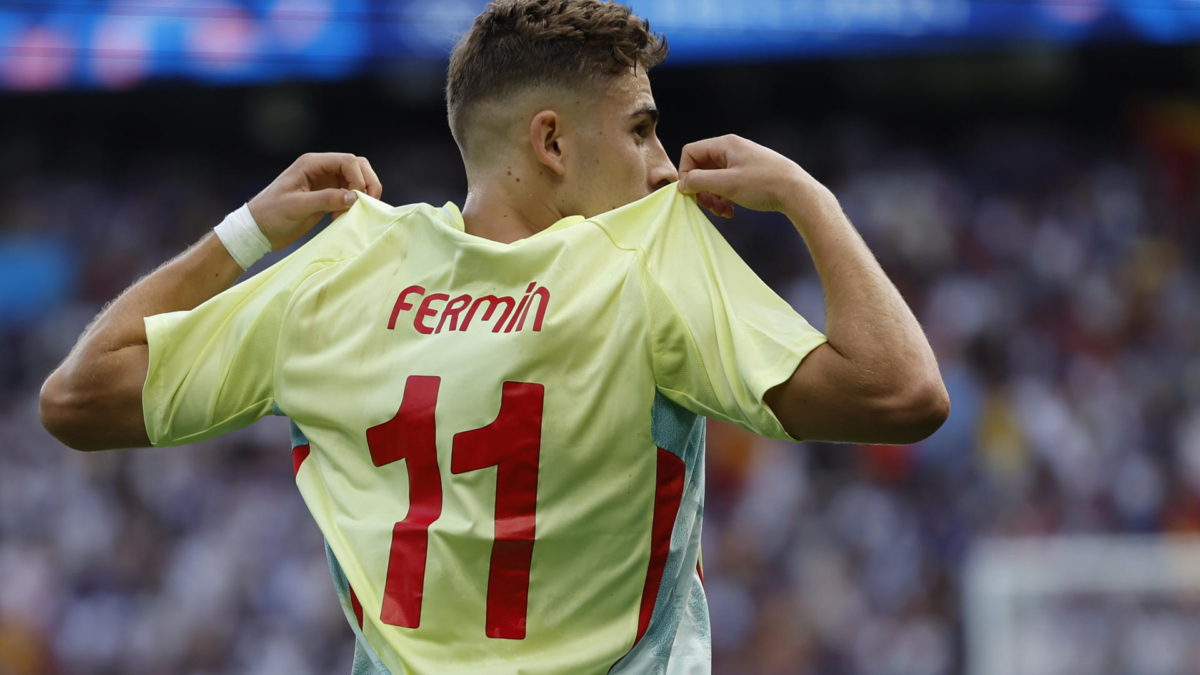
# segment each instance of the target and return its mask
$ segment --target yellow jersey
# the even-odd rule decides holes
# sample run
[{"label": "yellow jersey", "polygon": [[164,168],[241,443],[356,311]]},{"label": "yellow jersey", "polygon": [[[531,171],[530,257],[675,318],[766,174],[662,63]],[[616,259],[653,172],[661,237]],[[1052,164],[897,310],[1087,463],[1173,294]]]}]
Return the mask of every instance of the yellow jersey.
[{"label": "yellow jersey", "polygon": [[331,572],[357,643],[355,673],[414,674],[709,673],[711,640],[700,560],[704,473],[704,417],[718,418],[771,438],[790,439],[763,399],[764,392],[790,377],[803,358],[826,339],[748,269],[691,198],[672,185],[595,218],[570,217],[510,245],[467,234],[458,208],[417,204],[394,207],[362,193],[345,214],[287,258],[193,309],[146,317],[150,364],[142,398],[147,431],[154,446],[187,444],[241,428],[270,413],[290,417],[297,485],[325,539]]}]

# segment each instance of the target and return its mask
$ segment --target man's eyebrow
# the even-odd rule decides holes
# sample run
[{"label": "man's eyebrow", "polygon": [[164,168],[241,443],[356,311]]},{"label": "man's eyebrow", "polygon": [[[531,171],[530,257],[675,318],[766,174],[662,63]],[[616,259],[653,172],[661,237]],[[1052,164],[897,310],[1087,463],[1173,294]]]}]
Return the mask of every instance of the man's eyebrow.
[{"label": "man's eyebrow", "polygon": [[657,123],[659,116],[659,111],[654,105],[647,105],[640,109],[630,115],[631,118],[635,118],[644,115],[649,117],[652,123]]}]

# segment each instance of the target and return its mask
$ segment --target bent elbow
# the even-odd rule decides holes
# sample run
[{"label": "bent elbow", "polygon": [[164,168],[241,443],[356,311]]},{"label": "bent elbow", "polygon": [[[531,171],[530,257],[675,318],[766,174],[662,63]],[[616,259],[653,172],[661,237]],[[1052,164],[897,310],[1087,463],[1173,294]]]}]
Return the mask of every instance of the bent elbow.
[{"label": "bent elbow", "polygon": [[940,376],[924,383],[910,387],[902,393],[893,398],[888,407],[887,417],[891,420],[895,438],[889,442],[896,444],[906,444],[915,443],[927,438],[937,431],[945,422],[950,414],[951,404],[948,393]]},{"label": "bent elbow", "polygon": [[82,451],[90,449],[84,435],[80,433],[81,408],[77,397],[61,380],[56,370],[45,382],[40,390],[38,413],[41,424],[48,432],[63,444],[73,449]]}]

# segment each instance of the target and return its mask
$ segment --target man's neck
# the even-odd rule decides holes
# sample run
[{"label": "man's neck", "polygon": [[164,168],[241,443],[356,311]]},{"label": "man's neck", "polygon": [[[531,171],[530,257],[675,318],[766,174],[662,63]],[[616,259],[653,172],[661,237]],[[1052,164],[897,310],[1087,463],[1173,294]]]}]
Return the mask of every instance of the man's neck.
[{"label": "man's neck", "polygon": [[503,243],[510,243],[530,236],[549,227],[563,217],[549,199],[540,199],[530,192],[537,192],[523,187],[520,192],[493,181],[471,187],[462,211],[465,229],[468,234]]}]

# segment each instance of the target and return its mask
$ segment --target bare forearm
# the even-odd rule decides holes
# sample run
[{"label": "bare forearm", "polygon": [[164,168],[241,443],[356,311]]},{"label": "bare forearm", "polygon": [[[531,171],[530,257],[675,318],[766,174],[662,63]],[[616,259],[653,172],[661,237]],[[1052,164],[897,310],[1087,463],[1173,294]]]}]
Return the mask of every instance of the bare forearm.
[{"label": "bare forearm", "polygon": [[110,352],[134,345],[144,345],[147,341],[143,319],[148,316],[174,311],[190,310],[233,285],[243,271],[216,236],[210,231],[194,245],[133,285],[106,307],[80,338],[72,356],[81,351],[96,352]]},{"label": "bare forearm", "polygon": [[949,402],[934,355],[917,320],[831,193],[805,174],[795,189],[786,191],[780,208],[791,220],[807,244],[824,287],[827,344],[809,353],[791,378],[768,391],[764,397],[792,437],[867,443],[911,443],[926,438],[939,428],[949,414]]},{"label": "bare forearm", "polygon": [[90,450],[145,445],[149,443],[141,417],[141,393],[148,367],[148,350],[144,317],[167,312],[191,309],[231,286],[243,271],[211,231],[195,245],[133,285],[106,307],[84,332],[66,359],[47,380],[42,389],[41,408],[43,422],[51,432],[66,444],[81,450]]},{"label": "bare forearm", "polygon": [[719,215],[732,216],[734,203],[757,210],[781,212],[788,216],[807,244],[823,284],[826,302],[826,335],[828,342],[805,354],[792,376],[764,393],[764,400],[793,438],[880,443],[911,443],[929,436],[946,420],[950,404],[932,351],[914,315],[841,209],[834,195],[795,163],[782,155],[737,136],[726,136],[686,145],[680,165],[680,191],[697,195],[697,201]]},{"label": "bare forearm", "polygon": [[785,199],[783,210],[806,242],[823,285],[825,300],[825,330],[830,346],[854,366],[856,385],[866,390],[884,392],[905,384],[921,386],[938,377],[936,359],[919,323],[858,232],[846,217],[833,194],[814,180],[806,177]]},{"label": "bare forearm", "polygon": [[[82,335],[73,350],[43,385],[39,402],[39,414],[43,425],[64,444],[82,450],[145,446],[150,442],[143,416],[142,393],[149,368],[149,348],[144,322],[145,317],[169,312],[190,310],[231,287],[244,270],[215,233],[209,233],[192,247],[132,286],[102,311]],[[382,186],[366,158],[344,153],[305,153],[248,203],[246,214],[231,213],[223,237],[248,265],[268,248],[279,251],[309,232],[326,213],[343,213],[357,198],[353,190],[364,190],[377,200],[382,194]]]}]

